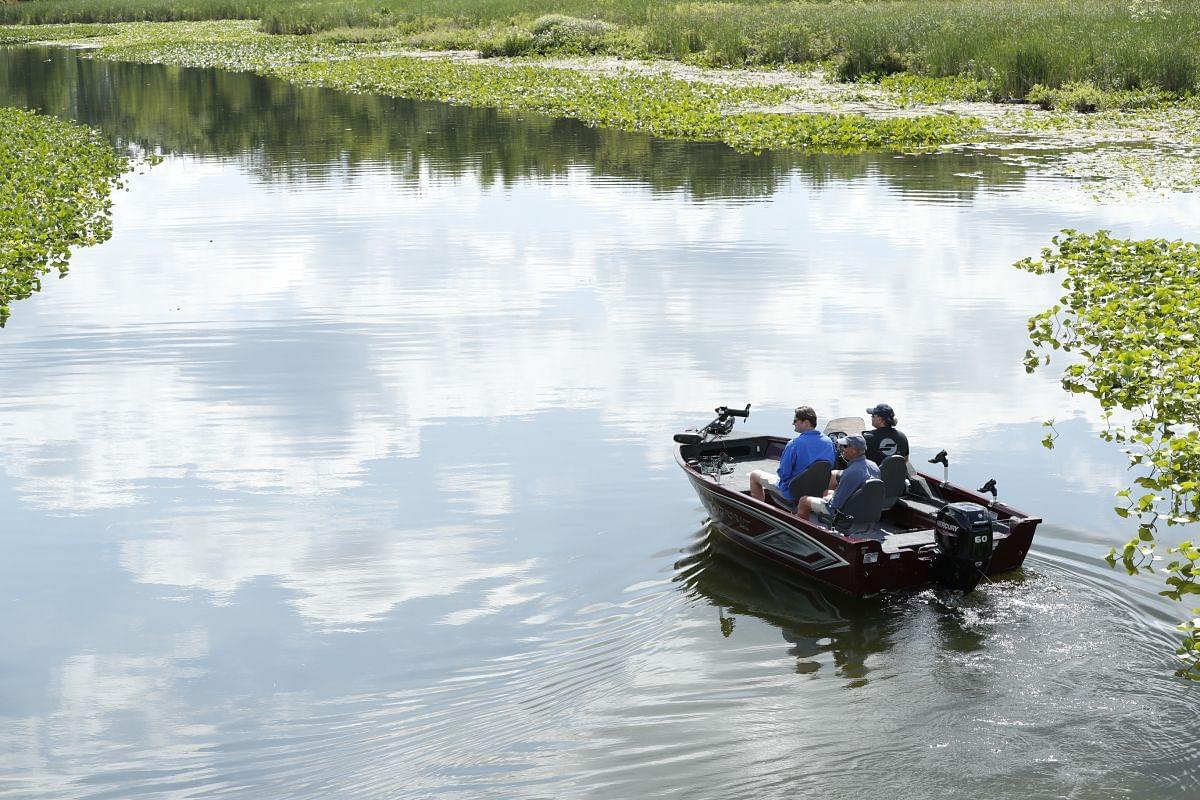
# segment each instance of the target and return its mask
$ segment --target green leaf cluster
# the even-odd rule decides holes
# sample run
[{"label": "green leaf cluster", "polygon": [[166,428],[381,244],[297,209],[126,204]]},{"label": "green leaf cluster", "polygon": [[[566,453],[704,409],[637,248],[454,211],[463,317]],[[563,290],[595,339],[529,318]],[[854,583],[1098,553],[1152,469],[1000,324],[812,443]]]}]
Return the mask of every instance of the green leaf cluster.
[{"label": "green leaf cluster", "polygon": [[931,77],[905,72],[882,76],[878,81],[879,86],[898,102],[904,105],[927,105],[950,101],[979,102],[990,100],[990,93],[986,81],[964,75],[941,77]]},{"label": "green leaf cluster", "polygon": [[62,276],[67,272],[71,248],[92,245],[106,240],[111,234],[110,194],[129,165],[128,158],[118,154],[95,130],[20,109],[0,108],[0,328],[10,316],[10,304],[40,290],[45,274],[56,271]]},{"label": "green leaf cluster", "polygon": [[[1138,534],[1119,552],[1112,550],[1107,560],[1114,565],[1119,558],[1130,572],[1151,568],[1159,527],[1200,523],[1200,291],[1200,244],[1185,241],[1118,239],[1105,230],[1092,234],[1064,229],[1038,259],[1024,259],[1015,266],[1037,274],[1059,273],[1065,293],[1056,305],[1028,320],[1032,347],[1025,355],[1028,372],[1050,363],[1050,354],[1058,349],[1073,354],[1060,379],[1065,390],[1095,397],[1109,423],[1101,436],[1124,445],[1131,466],[1138,474],[1131,487],[1118,492],[1117,515],[1138,521]],[[1188,541],[1170,551],[1177,557],[1163,568],[1168,588],[1161,593],[1178,601],[1188,594],[1200,594],[1195,571],[1200,552]],[[1190,676],[1200,678],[1199,652],[1195,648],[1180,652]],[[1130,412],[1130,422],[1114,426],[1111,421],[1116,411]],[[1195,641],[1196,629],[1185,631]]]}]

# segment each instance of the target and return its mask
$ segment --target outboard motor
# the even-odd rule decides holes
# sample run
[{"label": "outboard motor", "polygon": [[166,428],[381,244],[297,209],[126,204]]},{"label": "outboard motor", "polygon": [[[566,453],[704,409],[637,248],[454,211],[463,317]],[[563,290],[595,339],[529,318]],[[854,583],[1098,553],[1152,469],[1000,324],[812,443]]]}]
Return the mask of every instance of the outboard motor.
[{"label": "outboard motor", "polygon": [[965,592],[971,592],[987,571],[992,556],[993,534],[991,514],[983,506],[969,502],[949,503],[941,508],[937,515],[934,528],[936,547],[931,568],[931,577],[948,588]]}]

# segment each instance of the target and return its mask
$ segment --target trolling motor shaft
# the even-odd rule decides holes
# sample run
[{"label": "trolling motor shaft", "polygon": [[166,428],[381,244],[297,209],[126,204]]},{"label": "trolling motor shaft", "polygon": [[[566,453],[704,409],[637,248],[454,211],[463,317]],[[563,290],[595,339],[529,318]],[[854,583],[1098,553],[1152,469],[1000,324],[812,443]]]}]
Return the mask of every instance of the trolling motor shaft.
[{"label": "trolling motor shaft", "polygon": [[937,453],[934,457],[928,460],[928,463],[934,464],[939,463],[943,465],[943,485],[950,483],[948,478],[949,466],[947,451],[943,449]]}]

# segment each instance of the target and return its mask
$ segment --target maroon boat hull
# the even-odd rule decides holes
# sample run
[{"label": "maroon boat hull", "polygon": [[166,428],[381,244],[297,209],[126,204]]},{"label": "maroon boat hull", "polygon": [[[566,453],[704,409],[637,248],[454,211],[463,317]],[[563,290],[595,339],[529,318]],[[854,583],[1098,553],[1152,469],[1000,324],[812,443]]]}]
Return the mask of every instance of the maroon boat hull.
[{"label": "maroon boat hull", "polygon": [[[688,464],[681,447],[676,449],[676,461],[684,470],[720,534],[734,544],[786,568],[856,596],[872,595],[881,591],[914,587],[930,582],[933,554],[927,549],[886,546],[875,538],[845,536],[722,484]],[[988,508],[1006,523],[1008,530],[995,536],[992,558],[985,574],[993,576],[1022,566],[1040,519],[1031,517],[976,493],[923,476],[936,486],[946,502],[972,502]],[[902,504],[890,512],[898,522],[911,524],[915,528],[932,527],[932,518]],[[760,540],[778,530],[789,532],[787,552]]]}]

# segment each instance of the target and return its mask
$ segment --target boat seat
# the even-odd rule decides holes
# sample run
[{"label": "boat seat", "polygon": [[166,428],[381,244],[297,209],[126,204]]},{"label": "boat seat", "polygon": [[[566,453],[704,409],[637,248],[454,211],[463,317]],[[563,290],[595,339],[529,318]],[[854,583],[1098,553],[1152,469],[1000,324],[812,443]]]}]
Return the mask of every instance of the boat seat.
[{"label": "boat seat", "polygon": [[907,460],[903,455],[895,454],[883,459],[879,466],[881,479],[884,485],[885,493],[882,505],[883,511],[892,508],[898,500],[907,493]]},{"label": "boat seat", "polygon": [[795,500],[788,500],[775,488],[769,486],[765,487],[767,494],[776,505],[790,512],[795,513],[799,498],[807,496],[821,497],[829,487],[832,469],[832,464],[823,460],[816,460],[803,471],[792,479],[789,485],[789,492]]},{"label": "boat seat", "polygon": [[835,513],[831,523],[833,528],[843,535],[863,535],[870,531],[880,520],[886,491],[882,479],[871,478],[855,491]]}]

